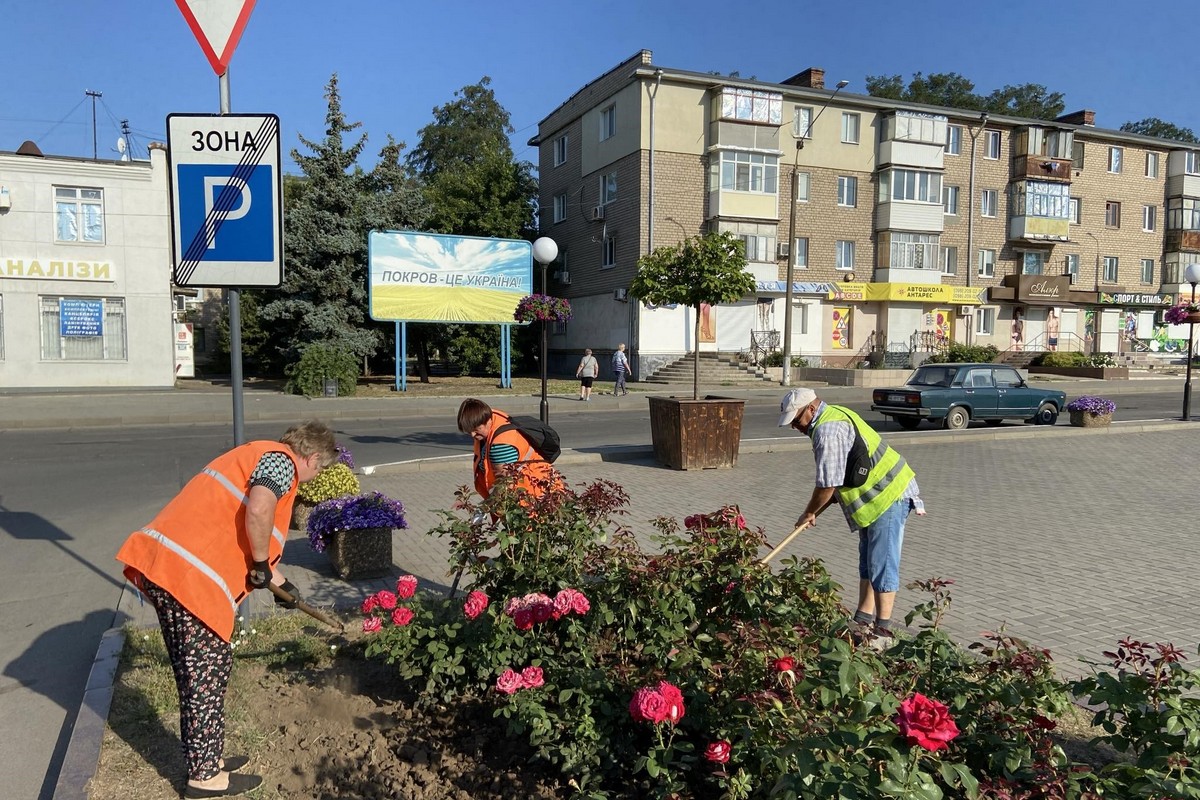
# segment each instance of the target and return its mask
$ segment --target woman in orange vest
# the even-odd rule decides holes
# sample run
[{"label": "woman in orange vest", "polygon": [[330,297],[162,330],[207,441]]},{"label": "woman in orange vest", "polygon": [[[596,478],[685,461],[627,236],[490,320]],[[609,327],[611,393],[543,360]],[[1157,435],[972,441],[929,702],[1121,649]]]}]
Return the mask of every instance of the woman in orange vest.
[{"label": "woman in orange vest", "polygon": [[482,400],[469,397],[460,404],[457,421],[459,430],[472,436],[474,443],[474,487],[483,498],[488,498],[495,484],[499,468],[519,463],[517,484],[535,497],[541,496],[554,474],[552,465],[543,459],[530,442],[517,430],[498,430],[510,421],[510,416],[492,408]]},{"label": "woman in orange vest", "polygon": [[244,756],[222,757],[224,742],[224,701],[232,664],[231,640],[238,604],[253,590],[277,584],[296,597],[295,588],[274,569],[282,555],[298,484],[310,480],[338,458],[332,430],[323,423],[312,421],[291,427],[278,442],[252,441],[214,459],[146,526],[130,535],[115,557],[126,565],[123,573],[155,607],[176,680],[180,703],[180,732],[188,773],[184,798],[210,798],[242,794],[260,785],[261,777],[234,773],[250,760]]}]

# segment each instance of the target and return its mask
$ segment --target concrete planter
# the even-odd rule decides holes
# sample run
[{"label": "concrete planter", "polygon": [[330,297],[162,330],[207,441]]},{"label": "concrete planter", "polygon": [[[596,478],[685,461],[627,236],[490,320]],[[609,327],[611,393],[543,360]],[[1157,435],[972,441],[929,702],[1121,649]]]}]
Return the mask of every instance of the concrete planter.
[{"label": "concrete planter", "polygon": [[330,536],[326,551],[336,573],[344,580],[353,580],[384,577],[393,567],[392,528],[364,528],[335,532]]},{"label": "concrete planter", "polygon": [[1111,380],[1120,380],[1129,379],[1129,369],[1125,367],[1057,367],[1031,366],[1027,370],[1031,375],[1035,374],[1056,375],[1070,377],[1089,378]]},{"label": "concrete planter", "polygon": [[793,371],[793,384],[802,386],[808,383],[823,383],[835,386],[886,387],[902,385],[912,373],[912,369],[848,369],[799,367]]},{"label": "concrete planter", "polygon": [[1069,417],[1070,425],[1076,427],[1090,428],[1110,426],[1112,419],[1112,413],[1104,414],[1099,414],[1083,411],[1069,411]]}]

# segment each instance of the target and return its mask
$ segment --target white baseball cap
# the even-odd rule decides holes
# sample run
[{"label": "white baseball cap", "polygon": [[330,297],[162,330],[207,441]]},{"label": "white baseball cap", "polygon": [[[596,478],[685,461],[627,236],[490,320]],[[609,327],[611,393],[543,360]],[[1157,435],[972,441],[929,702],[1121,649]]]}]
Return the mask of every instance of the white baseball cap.
[{"label": "white baseball cap", "polygon": [[814,390],[807,388],[795,388],[785,394],[781,402],[780,409],[781,415],[777,426],[782,427],[790,425],[800,411],[814,401],[817,397]]}]

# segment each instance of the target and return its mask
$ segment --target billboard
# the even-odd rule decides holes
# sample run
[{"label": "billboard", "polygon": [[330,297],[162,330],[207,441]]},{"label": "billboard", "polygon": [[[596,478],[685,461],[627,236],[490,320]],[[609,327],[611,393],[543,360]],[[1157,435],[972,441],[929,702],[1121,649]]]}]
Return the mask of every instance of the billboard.
[{"label": "billboard", "polygon": [[368,276],[368,305],[371,318],[380,321],[499,323],[514,324],[513,314],[521,298],[532,293],[532,248],[528,241],[396,231],[371,231],[369,235]]}]

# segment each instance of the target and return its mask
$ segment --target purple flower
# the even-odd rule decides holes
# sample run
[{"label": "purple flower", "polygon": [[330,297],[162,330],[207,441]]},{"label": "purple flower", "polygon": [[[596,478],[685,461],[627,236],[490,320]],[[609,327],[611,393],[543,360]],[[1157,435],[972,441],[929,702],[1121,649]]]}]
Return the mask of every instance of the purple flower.
[{"label": "purple flower", "polygon": [[572,317],[572,310],[568,300],[541,294],[534,294],[522,298],[519,302],[514,313],[514,319],[519,322],[532,322],[536,321],[551,322],[568,322]]},{"label": "purple flower", "polygon": [[336,446],[337,455],[338,453],[337,461],[345,465],[350,469],[354,469],[355,463],[351,452],[340,444]]},{"label": "purple flower", "polygon": [[370,528],[408,528],[403,503],[378,492],[341,497],[320,502],[313,510],[308,519],[307,530],[311,547],[317,552],[323,552],[327,545],[327,539],[334,532]]},{"label": "purple flower", "polygon": [[1066,410],[1070,412],[1083,412],[1102,415],[1111,414],[1116,411],[1116,406],[1115,402],[1108,399],[1096,396],[1084,395],[1072,401],[1066,405]]}]

